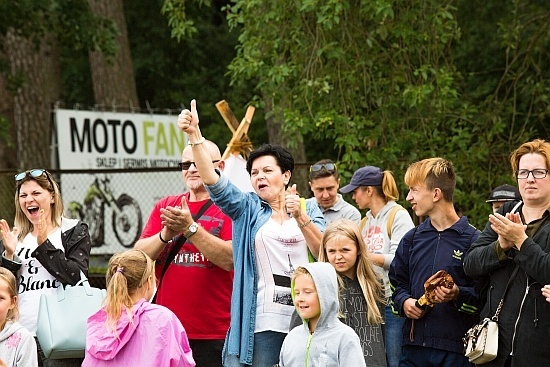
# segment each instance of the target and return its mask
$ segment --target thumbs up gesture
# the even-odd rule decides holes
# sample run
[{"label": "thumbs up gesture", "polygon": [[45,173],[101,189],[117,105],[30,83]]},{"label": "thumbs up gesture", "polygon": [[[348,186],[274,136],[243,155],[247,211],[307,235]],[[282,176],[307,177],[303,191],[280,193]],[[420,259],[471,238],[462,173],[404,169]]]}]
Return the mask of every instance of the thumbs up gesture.
[{"label": "thumbs up gesture", "polygon": [[290,214],[295,218],[299,217],[301,214],[300,196],[297,193],[296,184],[294,184],[287,190],[286,194],[285,199],[287,211]]},{"label": "thumbs up gesture", "polygon": [[188,134],[192,134],[196,132],[199,123],[199,119],[197,110],[196,105],[196,101],[194,98],[191,102],[190,107],[192,109],[183,109],[178,117],[178,128],[184,132]]}]

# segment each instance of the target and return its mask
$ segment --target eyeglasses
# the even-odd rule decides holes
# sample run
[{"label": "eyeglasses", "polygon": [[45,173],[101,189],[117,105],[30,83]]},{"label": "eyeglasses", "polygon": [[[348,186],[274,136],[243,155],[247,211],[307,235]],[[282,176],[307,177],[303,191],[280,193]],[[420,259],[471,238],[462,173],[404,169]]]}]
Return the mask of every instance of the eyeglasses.
[{"label": "eyeglasses", "polygon": [[15,175],[15,182],[18,183],[28,176],[30,176],[33,178],[37,178],[45,174],[48,180],[52,187],[53,189],[54,185],[48,173],[45,169],[31,169],[33,170],[29,170],[22,172],[21,172]]},{"label": "eyeglasses", "polygon": [[530,170],[523,169],[516,171],[516,175],[517,179],[527,179],[529,176],[529,174],[532,174],[533,178],[536,179],[542,179],[546,177],[548,173],[549,169],[538,169]]},{"label": "eyeglasses", "polygon": [[[189,170],[189,167],[190,169],[191,165],[195,165],[195,162],[191,161],[184,161],[186,162],[182,162],[178,163],[179,168],[182,170]],[[220,160],[213,160],[212,163],[216,163],[221,161]]]},{"label": "eyeglasses", "polygon": [[315,164],[311,166],[310,167],[310,172],[315,172],[319,171],[324,168],[329,171],[333,171],[336,170],[336,165],[333,163],[327,163],[325,164]]}]

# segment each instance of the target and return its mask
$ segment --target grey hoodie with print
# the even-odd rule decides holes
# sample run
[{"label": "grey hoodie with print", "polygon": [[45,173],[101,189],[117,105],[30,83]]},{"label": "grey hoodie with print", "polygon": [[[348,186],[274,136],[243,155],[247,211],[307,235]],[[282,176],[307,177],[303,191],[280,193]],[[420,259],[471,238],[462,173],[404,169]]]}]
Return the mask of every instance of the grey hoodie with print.
[{"label": "grey hoodie with print", "polygon": [[[315,284],[320,304],[320,316],[314,332],[310,333],[307,320],[303,320],[303,325],[297,327],[290,331],[284,341],[281,349],[279,367],[359,367],[366,366],[359,338],[353,329],[338,320],[339,301],[338,296],[338,285],[336,272],[332,265],[328,263],[318,262],[309,264],[303,266],[311,275]],[[294,295],[294,282],[291,289]]]},{"label": "grey hoodie with print", "polygon": [[7,321],[0,333],[0,359],[9,367],[38,367],[37,350],[34,338],[30,332],[18,322],[11,321]]}]

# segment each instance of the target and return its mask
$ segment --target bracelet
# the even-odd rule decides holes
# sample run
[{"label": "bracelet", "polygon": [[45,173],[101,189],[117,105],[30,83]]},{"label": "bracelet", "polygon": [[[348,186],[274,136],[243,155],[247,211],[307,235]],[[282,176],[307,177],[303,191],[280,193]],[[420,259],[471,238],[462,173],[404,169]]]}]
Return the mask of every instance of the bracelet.
[{"label": "bracelet", "polygon": [[311,223],[312,220],[310,218],[309,220],[302,224],[300,224],[297,226],[301,229],[307,226]]},{"label": "bracelet", "polygon": [[203,144],[206,140],[204,137],[200,137],[202,138],[198,140],[198,141],[194,143],[188,142],[188,145],[192,147],[196,146],[197,145]]},{"label": "bracelet", "polygon": [[162,229],[159,233],[159,238],[162,243],[167,244],[170,242],[165,240],[162,238]]}]

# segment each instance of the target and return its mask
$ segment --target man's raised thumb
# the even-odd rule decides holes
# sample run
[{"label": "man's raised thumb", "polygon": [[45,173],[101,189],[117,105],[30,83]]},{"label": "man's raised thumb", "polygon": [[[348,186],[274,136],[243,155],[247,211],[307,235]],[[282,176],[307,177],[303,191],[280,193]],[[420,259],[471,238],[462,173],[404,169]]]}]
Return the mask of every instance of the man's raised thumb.
[{"label": "man's raised thumb", "polygon": [[196,101],[194,98],[190,103],[191,110],[190,110],[193,117],[194,119],[195,117],[198,121],[198,114],[196,106]]}]

